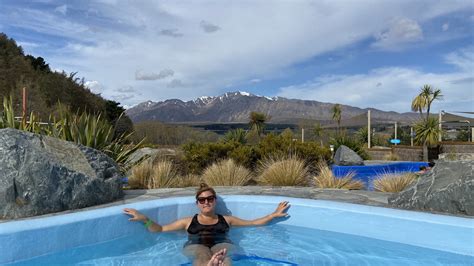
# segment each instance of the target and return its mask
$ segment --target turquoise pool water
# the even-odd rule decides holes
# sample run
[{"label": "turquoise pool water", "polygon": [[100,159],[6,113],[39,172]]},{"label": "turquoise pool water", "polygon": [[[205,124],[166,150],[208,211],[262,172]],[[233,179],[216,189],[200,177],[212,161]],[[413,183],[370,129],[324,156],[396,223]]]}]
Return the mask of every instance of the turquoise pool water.
[{"label": "turquoise pool water", "polygon": [[[232,228],[230,238],[241,248],[233,257],[235,265],[442,265],[474,265],[474,220],[472,219],[327,201],[267,196],[233,195],[218,197],[217,211],[222,214],[230,214],[245,219],[253,219],[272,212],[279,201],[288,200],[291,204],[289,211],[290,217],[262,227]],[[179,197],[142,202],[106,208],[14,222],[0,223],[0,265],[56,265],[60,264],[91,265],[189,265],[189,260],[180,253],[187,238],[185,232],[157,234],[148,233],[141,223],[129,222],[127,216],[122,213],[123,207],[136,208],[155,220],[165,224],[197,212],[193,197]]]},{"label": "turquoise pool water", "polygon": [[[474,265],[474,257],[385,241],[364,237],[287,225],[276,225],[250,228],[238,228],[232,229],[230,237],[236,245],[240,247],[234,256],[234,265],[342,265],[346,264],[355,265]],[[189,265],[189,261],[181,252],[187,237],[185,233],[176,233],[154,234],[144,232],[134,236],[128,236],[99,244],[66,250],[10,265],[158,265]]]}]

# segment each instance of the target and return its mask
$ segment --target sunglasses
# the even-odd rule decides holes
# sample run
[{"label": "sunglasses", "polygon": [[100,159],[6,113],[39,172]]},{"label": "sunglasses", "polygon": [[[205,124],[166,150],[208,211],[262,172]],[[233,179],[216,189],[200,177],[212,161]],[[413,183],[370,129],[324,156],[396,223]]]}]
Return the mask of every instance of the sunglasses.
[{"label": "sunglasses", "polygon": [[206,197],[199,197],[197,198],[197,202],[201,203],[199,204],[203,204],[207,201],[206,200],[210,203],[213,203],[215,201],[216,197],[214,196],[210,196]]}]

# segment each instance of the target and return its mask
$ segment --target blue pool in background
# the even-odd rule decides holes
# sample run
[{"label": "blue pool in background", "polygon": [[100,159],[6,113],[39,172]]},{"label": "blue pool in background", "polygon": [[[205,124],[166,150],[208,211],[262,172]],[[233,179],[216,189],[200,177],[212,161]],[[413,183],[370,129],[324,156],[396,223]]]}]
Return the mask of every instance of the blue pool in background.
[{"label": "blue pool in background", "polygon": [[379,164],[375,165],[353,166],[343,166],[333,165],[332,170],[333,174],[337,177],[341,177],[351,172],[355,172],[356,174],[354,178],[360,180],[364,182],[368,190],[373,190],[373,181],[377,175],[388,173],[418,172],[420,167],[423,166],[427,167],[429,163],[423,162],[394,162],[396,163]]}]

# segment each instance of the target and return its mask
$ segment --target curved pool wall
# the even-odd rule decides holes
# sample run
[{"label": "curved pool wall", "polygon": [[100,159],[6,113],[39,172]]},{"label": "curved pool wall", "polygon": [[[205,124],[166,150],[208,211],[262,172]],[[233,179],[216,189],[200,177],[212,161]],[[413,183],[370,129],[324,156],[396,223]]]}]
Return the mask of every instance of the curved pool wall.
[{"label": "curved pool wall", "polygon": [[333,165],[332,170],[333,174],[337,177],[341,177],[351,172],[356,173],[354,178],[363,181],[366,186],[368,190],[373,190],[373,181],[377,175],[388,173],[418,172],[420,167],[423,166],[428,167],[428,163],[424,162],[400,162],[396,163],[380,164],[375,165],[353,166],[343,166]]},{"label": "curved pool wall", "polygon": [[[289,210],[290,218],[277,221],[285,224],[349,234],[412,245],[460,254],[474,256],[474,219],[433,214],[327,201],[271,196],[253,196],[227,195],[218,198],[218,212],[225,214],[231,214],[246,219],[252,219],[273,212],[278,202],[288,200],[292,204]],[[155,220],[165,224],[182,217],[193,215],[197,210],[193,197],[181,197],[147,201],[93,210],[26,220],[0,223],[0,264],[29,259],[38,256],[67,249],[111,240],[145,230],[142,224],[129,222],[128,217],[121,212],[124,207],[136,208]]]}]

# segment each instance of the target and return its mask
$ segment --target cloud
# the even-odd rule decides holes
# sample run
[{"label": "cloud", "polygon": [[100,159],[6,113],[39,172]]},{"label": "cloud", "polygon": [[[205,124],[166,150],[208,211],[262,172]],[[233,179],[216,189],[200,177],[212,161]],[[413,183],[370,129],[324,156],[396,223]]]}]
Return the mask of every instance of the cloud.
[{"label": "cloud", "polygon": [[[467,48],[446,56],[447,62],[459,66],[459,71],[447,73],[437,73],[423,72],[417,69],[405,67],[393,67],[373,69],[367,73],[363,73],[351,75],[329,75],[317,77],[311,81],[295,85],[280,88],[278,96],[290,98],[310,99],[325,102],[338,103],[361,107],[372,107],[384,110],[391,110],[399,112],[409,112],[412,98],[418,93],[420,87],[426,84],[430,84],[437,88],[440,88],[445,96],[443,101],[436,102],[433,106],[434,110],[442,109],[447,110],[463,110],[472,111],[472,102],[474,98],[474,92],[472,88],[472,68],[466,68],[465,64],[473,64],[470,58],[472,55]],[[379,84],[383,85],[383,89]]]},{"label": "cloud", "polygon": [[257,83],[261,82],[261,79],[256,79],[258,78],[254,79],[252,79],[251,78],[250,83]]},{"label": "cloud", "polygon": [[116,89],[117,92],[126,93],[136,92],[135,91],[135,89],[131,86],[126,86]]},{"label": "cloud", "polygon": [[133,98],[134,98],[135,95],[133,94],[115,94],[117,95],[112,95],[111,97],[114,101],[121,102],[129,100]]},{"label": "cloud", "polygon": [[62,5],[55,8],[54,11],[63,14],[61,15],[65,15],[67,14],[67,10],[68,10],[66,3],[65,5]]},{"label": "cloud", "polygon": [[135,79],[138,80],[154,80],[163,79],[167,77],[172,76],[174,75],[174,71],[170,69],[164,69],[159,72],[160,73],[155,73],[151,72],[147,73],[140,70],[137,70],[135,73]]},{"label": "cloud", "polygon": [[392,23],[391,27],[379,33],[375,36],[376,42],[372,44],[374,47],[385,50],[399,50],[403,45],[411,43],[417,42],[423,39],[423,32],[420,25],[416,21],[411,19],[403,18],[404,19],[399,19]]},{"label": "cloud", "polygon": [[167,84],[167,87],[170,88],[174,88],[183,86],[183,84],[181,80],[177,79],[173,79],[170,83]]},{"label": "cloud", "polygon": [[220,27],[204,20],[203,19],[200,23],[200,27],[207,33],[212,33],[217,31],[220,30]]},{"label": "cloud", "polygon": [[183,36],[183,34],[178,32],[178,29],[164,29],[160,31],[160,34],[166,36],[172,37],[174,38],[178,38]]},{"label": "cloud", "polygon": [[99,81],[94,80],[92,81],[87,81],[83,84],[88,88],[94,93],[98,94],[103,92],[104,90],[103,86],[102,85]]},{"label": "cloud", "polygon": [[442,31],[447,31],[449,28],[449,23],[444,23],[442,26]]}]

